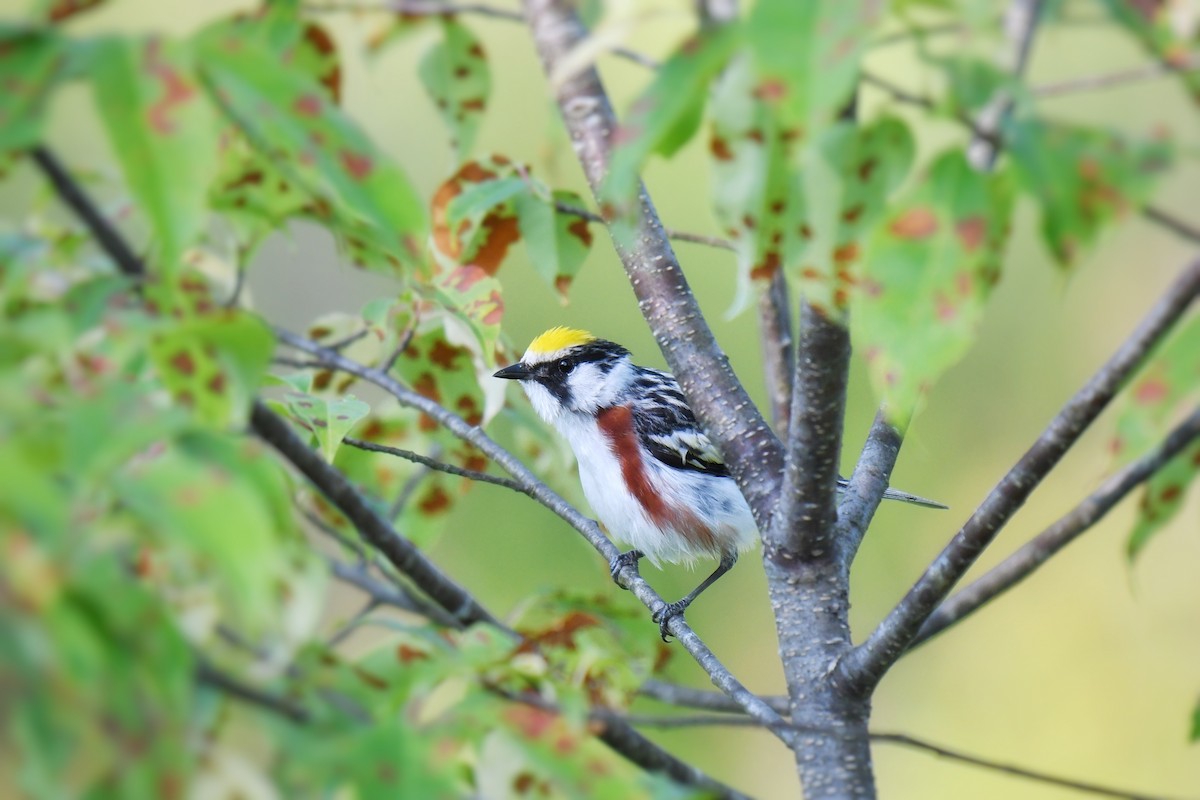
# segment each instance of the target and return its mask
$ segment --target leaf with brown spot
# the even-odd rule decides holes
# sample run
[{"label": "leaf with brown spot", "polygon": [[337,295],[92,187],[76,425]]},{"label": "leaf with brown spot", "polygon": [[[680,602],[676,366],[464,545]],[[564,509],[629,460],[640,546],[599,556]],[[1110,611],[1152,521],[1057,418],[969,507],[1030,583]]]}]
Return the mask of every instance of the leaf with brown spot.
[{"label": "leaf with brown spot", "polygon": [[1149,197],[1159,177],[1172,160],[1173,149],[1168,141],[1126,139],[1108,131],[1048,122],[1034,118],[1014,120],[1007,128],[1008,150],[1021,186],[1040,207],[1043,238],[1059,265],[1067,269],[1075,266],[1082,255],[1093,246],[1105,228],[1139,208]]},{"label": "leaf with brown spot", "polygon": [[853,295],[851,318],[855,343],[865,351],[870,378],[893,423],[905,427],[938,377],[962,357],[973,342],[1004,251],[1013,203],[1012,183],[1004,173],[986,175],[973,170],[960,150],[949,150],[936,159],[921,182],[895,203],[869,238],[862,263],[862,279]]},{"label": "leaf with brown spot", "polygon": [[482,45],[469,28],[448,15],[437,19],[442,36],[423,56],[418,68],[418,75],[451,133],[451,143],[457,162],[462,162],[469,156],[483,120],[491,90],[491,78],[489,66]]},{"label": "leaf with brown spot", "polygon": [[0,154],[24,150],[41,141],[46,102],[63,74],[67,60],[68,44],[52,30],[18,29],[0,30],[0,145]]},{"label": "leaf with brown spot", "polygon": [[110,38],[99,42],[89,72],[99,112],[130,189],[155,236],[150,267],[172,274],[179,269],[184,251],[197,240],[207,220],[206,197],[217,168],[217,132],[213,110],[194,73],[198,58],[190,46],[156,37],[143,39]]},{"label": "leaf with brown spot", "polygon": [[370,406],[351,395],[332,398],[289,391],[285,396],[286,407],[290,416],[315,436],[321,451],[327,462],[332,463],[339,447],[345,437],[370,411]]}]

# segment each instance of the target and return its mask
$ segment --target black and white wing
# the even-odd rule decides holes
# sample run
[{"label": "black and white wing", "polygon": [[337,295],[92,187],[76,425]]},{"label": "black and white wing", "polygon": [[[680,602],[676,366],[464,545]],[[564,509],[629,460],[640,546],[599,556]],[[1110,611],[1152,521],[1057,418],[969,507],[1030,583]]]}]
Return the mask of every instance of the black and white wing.
[{"label": "black and white wing", "polygon": [[630,389],[638,400],[632,404],[634,427],[644,447],[657,460],[671,467],[695,471],[719,477],[727,476],[729,473],[718,452],[706,435],[701,432],[694,416],[674,378],[660,371],[642,368]]}]

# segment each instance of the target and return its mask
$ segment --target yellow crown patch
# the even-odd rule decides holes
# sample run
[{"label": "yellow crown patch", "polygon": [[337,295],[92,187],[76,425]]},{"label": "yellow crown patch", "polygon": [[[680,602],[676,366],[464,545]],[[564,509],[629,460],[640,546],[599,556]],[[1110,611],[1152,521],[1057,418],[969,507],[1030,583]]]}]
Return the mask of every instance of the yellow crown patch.
[{"label": "yellow crown patch", "polygon": [[563,327],[557,327],[550,329],[538,336],[530,343],[528,351],[532,353],[549,353],[567,348],[585,344],[595,341],[596,337],[585,331]]}]

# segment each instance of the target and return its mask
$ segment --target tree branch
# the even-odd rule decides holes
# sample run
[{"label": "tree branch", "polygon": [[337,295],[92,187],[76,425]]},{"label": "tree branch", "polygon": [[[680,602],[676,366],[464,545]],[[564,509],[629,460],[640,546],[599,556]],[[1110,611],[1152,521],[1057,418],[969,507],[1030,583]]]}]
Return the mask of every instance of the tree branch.
[{"label": "tree branch", "polygon": [[1131,491],[1149,478],[1200,436],[1200,410],[1196,410],[1169,433],[1156,448],[1111,476],[1087,498],[980,578],[942,603],[921,627],[910,648],[918,646],[965,618],[997,596],[1011,588],[1034,572],[1052,556],[1098,522]]},{"label": "tree branch", "polygon": [[1200,291],[1200,257],[1187,266],[1166,293],[1102,368],[1072,397],[1030,449],[1002,479],[937,558],[867,640],[840,659],[835,671],[839,680],[867,694],[914,641],[922,625],[1025,500],[1108,403],[1149,352],[1185,312]]},{"label": "tree branch", "polygon": [[302,706],[288,698],[270,693],[247,684],[202,660],[197,663],[195,670],[195,679],[198,684],[211,688],[239,701],[265,710],[299,724],[308,724],[312,719],[310,712]]},{"label": "tree branch", "polygon": [[1152,205],[1143,206],[1142,215],[1149,220],[1187,240],[1200,245],[1200,229],[1179,219],[1168,212]]},{"label": "tree branch", "polygon": [[768,288],[759,295],[758,304],[760,335],[764,366],[766,388],[770,400],[771,420],[777,436],[786,440],[790,414],[795,358],[789,294],[786,277],[780,269],[774,275]]},{"label": "tree branch", "polygon": [[1131,82],[1147,80],[1182,72],[1189,72],[1200,68],[1200,56],[1193,54],[1186,57],[1179,63],[1161,61],[1135,68],[1041,84],[1030,88],[1030,93],[1039,98],[1055,97],[1073,93],[1097,90]]},{"label": "tree branch", "polygon": [[[992,170],[1001,149],[999,131],[1013,109],[1014,99],[1008,89],[999,89],[980,113],[975,121],[980,131],[967,146],[968,161],[978,170],[984,172]],[[1010,0],[1004,18],[1004,25],[1011,49],[1009,69],[1015,79],[1022,77],[1026,70],[1034,36],[1041,17],[1043,0]]]},{"label": "tree branch", "polygon": [[847,562],[852,562],[861,544],[867,529],[882,500],[896,462],[902,442],[902,434],[889,423],[882,409],[875,417],[854,470],[842,494],[837,513],[836,536],[839,547],[843,548]]},{"label": "tree branch", "polygon": [[[1171,800],[1165,797],[1130,791],[1067,778],[1040,771],[977,756],[935,744],[925,739],[901,733],[871,731],[867,735],[872,742],[895,745],[916,750],[990,771],[1088,794],[1125,800]],[[759,722],[741,714],[715,714],[659,715],[629,714],[623,718],[632,726],[672,729],[708,726],[760,727]],[[808,726],[792,726],[797,733],[834,733],[828,729],[819,729]],[[714,698],[721,697],[710,692]]]},{"label": "tree branch", "polygon": [[786,567],[789,562],[830,559],[835,556],[833,541],[839,460],[848,381],[850,349],[849,332],[843,324],[807,302],[801,302],[796,363],[787,445],[787,456],[777,510],[764,537],[764,556]]},{"label": "tree branch", "polygon": [[[669,239],[687,242],[730,251],[735,251],[735,246],[730,240],[720,237],[693,233],[670,228],[664,226],[663,230]],[[575,216],[593,223],[606,224],[604,218],[598,213],[566,203],[557,200],[554,205],[559,212]]]},{"label": "tree branch", "polygon": [[478,482],[501,486],[520,493],[528,495],[525,487],[511,479],[461,467],[434,459],[412,451],[349,437],[344,437],[343,442],[350,446],[366,451],[392,455],[424,466],[432,470]]},{"label": "tree branch", "polygon": [[[722,454],[761,525],[767,519],[774,504],[783,458],[780,444],[737,379],[701,313],[648,194],[640,186],[630,240],[613,241],[648,324],[702,426]],[[586,177],[597,199],[607,174],[617,120],[596,69],[589,66],[556,85],[556,99]],[[586,38],[586,31],[571,6],[562,0],[524,0],[526,18],[547,75],[553,75],[566,55]]]},{"label": "tree branch", "polygon": [[269,443],[288,461],[343,514],[368,542],[423,591],[463,625],[484,622],[516,635],[482,606],[471,594],[448,577],[407,539],[396,532],[392,526],[371,507],[344,474],[328,463],[290,428],[287,422],[270,410],[260,401],[255,401],[251,411],[251,427],[258,436]]}]

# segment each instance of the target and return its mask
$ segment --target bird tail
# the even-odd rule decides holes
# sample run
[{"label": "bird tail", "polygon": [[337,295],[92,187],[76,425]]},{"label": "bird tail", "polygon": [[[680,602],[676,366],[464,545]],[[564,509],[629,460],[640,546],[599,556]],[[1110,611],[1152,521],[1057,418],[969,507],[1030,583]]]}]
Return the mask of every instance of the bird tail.
[{"label": "bird tail", "polygon": [[[884,490],[883,499],[894,500],[924,507],[938,509],[947,509],[950,507],[939,502],[909,493],[894,489],[889,487]],[[839,488],[843,489],[848,485],[848,481],[843,478],[839,478],[838,484]]]}]

